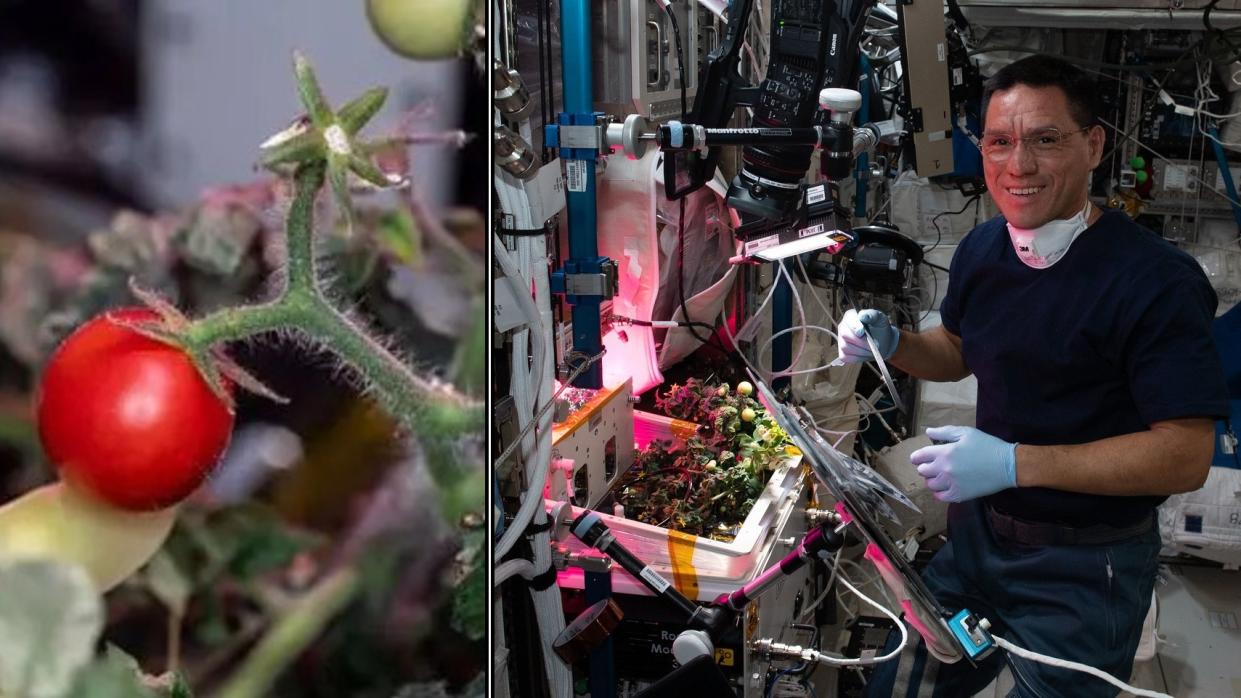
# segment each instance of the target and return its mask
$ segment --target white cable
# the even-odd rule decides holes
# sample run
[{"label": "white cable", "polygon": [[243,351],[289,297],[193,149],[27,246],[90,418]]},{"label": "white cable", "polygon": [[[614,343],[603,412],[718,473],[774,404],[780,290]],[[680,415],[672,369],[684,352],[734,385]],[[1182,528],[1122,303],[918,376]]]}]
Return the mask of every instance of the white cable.
[{"label": "white cable", "polygon": [[1148,698],[1173,698],[1171,695],[1151,690],[1136,688],[1095,667],[1072,661],[1051,657],[1034,652],[1018,646],[994,634],[992,637],[997,646],[1011,653],[1029,660],[1038,662],[1052,666],[1083,672],[1104,680],[1116,687],[1134,694]]},{"label": "white cable", "polygon": [[[494,547],[493,558],[498,563],[523,534],[537,510],[542,508],[542,493],[548,476],[551,445],[551,411],[544,411],[538,421],[530,485],[514,519]],[[493,255],[513,289],[518,303],[532,320],[531,333],[531,344],[535,347],[535,365],[543,363],[547,351],[537,308],[530,296],[528,289],[522,288],[524,278],[516,267],[507,249],[497,235],[493,243]]]},{"label": "white cable", "polygon": [[[768,304],[772,299],[777,288],[779,279],[779,274],[777,270],[777,274],[770,287],[766,295],[756,310],[751,316],[749,320],[738,329],[738,336],[749,334],[748,329],[751,323],[758,322],[758,318],[762,315]],[[734,340],[733,344],[739,351],[739,348]]]},{"label": "white cable", "polygon": [[[826,321],[830,324],[839,324],[834,315],[827,307],[825,303],[820,299],[818,295],[812,292],[810,295],[815,301],[824,313]],[[810,277],[803,263],[800,254],[796,258],[797,263],[803,275],[807,278]],[[833,333],[838,342],[840,338]]]},{"label": "white cable", "polygon": [[[513,521],[495,546],[494,560],[499,561],[525,532],[528,524],[544,524],[547,515],[542,505],[542,492],[548,476],[551,451],[551,412],[545,408],[552,404],[546,326],[530,291],[531,281],[514,260],[498,236],[493,242],[494,254],[526,317],[534,361],[528,372],[535,383],[527,382],[525,366],[514,366],[514,387],[528,395],[515,394],[519,419],[529,413],[528,425],[538,426],[532,445],[525,439],[517,439],[517,445],[524,441],[533,451],[533,457],[526,460],[527,476],[530,483]],[[542,590],[530,590],[535,611],[537,629],[542,640],[544,666],[552,698],[569,698],[572,694],[572,677],[570,669],[553,653],[548,650],[564,626],[564,616],[558,589],[554,585]],[[545,531],[530,538],[535,560],[511,560],[505,574],[546,569],[550,564],[550,533]],[[519,254],[528,269],[536,268],[530,250],[523,247]],[[537,277],[532,285],[537,289],[541,285]],[[524,351],[514,353],[524,358]],[[537,413],[533,408],[541,404]],[[522,240],[519,245],[532,241]]]},{"label": "white cable", "polygon": [[736,338],[732,333],[729,327],[728,319],[726,310],[722,309],[721,312],[722,323],[726,334],[733,348],[750,370],[757,376],[762,377],[766,380],[769,380],[769,374],[763,371],[753,364],[739,346]]},{"label": "white cable", "polygon": [[514,576],[519,575],[526,579],[532,578],[536,573],[535,567],[533,561],[528,559],[516,559],[507,561],[496,566],[493,571],[493,586],[498,587],[510,578]]},{"label": "white cable", "polygon": [[[785,329],[773,334],[761,348],[758,357],[759,362],[763,363],[764,358],[769,355],[775,339],[785,334],[802,330],[803,337],[808,330],[824,332],[835,337],[836,335],[833,331],[825,327],[814,325],[797,325]],[[829,363],[812,368],[795,370],[789,369],[775,373],[772,377],[780,377],[807,374],[831,368],[833,364]]]},{"label": "white cable", "polygon": [[[737,337],[733,335],[729,325],[726,309],[721,308],[722,323],[726,334],[733,348],[742,359],[748,368],[757,376],[762,377],[766,382],[771,380],[771,372],[764,371],[750,362],[744,351],[742,351],[738,343]],[[778,277],[777,276],[760,306],[747,322],[738,330],[738,335],[747,334],[746,330],[751,322],[757,322],[767,305],[771,300],[777,287]]]},{"label": "white cable", "polygon": [[[600,352],[577,366],[549,399],[545,401],[535,418],[540,420],[552,407],[555,402],[567,388],[571,387],[572,382],[603,357],[604,352]],[[512,444],[495,459],[496,466],[504,463],[527,435],[534,424],[529,422]]]},{"label": "white cable", "polygon": [[802,332],[797,352],[786,369],[769,374],[771,378],[777,378],[795,375],[799,372],[793,370],[804,354],[806,343],[806,329],[825,329],[806,325],[806,314],[800,296],[793,279],[787,269],[783,260],[777,260],[777,271],[772,290],[778,285],[780,277],[783,276],[789,285],[802,324],[786,328],[770,336],[760,347],[758,355],[758,360],[760,364],[764,363],[763,358],[774,345],[774,341],[782,335],[801,330]]},{"label": "white cable", "polygon": [[[806,315],[797,286],[787,268],[782,258],[778,262],[779,271],[784,277],[788,284],[797,309],[801,328],[805,327],[807,323]],[[792,375],[787,372],[792,370],[803,356],[806,344],[806,332],[802,330],[798,350],[787,367],[783,370],[774,374],[773,377],[782,377]],[[770,339],[774,340],[774,336]]]},{"label": "white cable", "polygon": [[833,589],[833,583],[837,574],[837,571],[843,549],[839,547],[830,565],[825,559],[823,563],[829,567],[831,571],[823,592],[808,606],[798,615],[798,621],[806,620]]},{"label": "white cable", "polygon": [[897,658],[907,645],[909,637],[907,628],[894,613],[861,592],[855,587],[843,575],[838,578],[841,583],[860,599],[878,610],[892,621],[901,633],[901,640],[898,646],[887,654],[870,658],[838,658],[823,654],[817,651],[812,651],[812,656],[815,661],[837,666],[863,666],[877,664]]},{"label": "white cable", "polygon": [[[1147,151],[1160,160],[1171,165],[1176,166],[1174,162],[1162,154],[1125,132],[1121,130],[1116,126],[1102,118],[1099,118],[1099,122],[1105,126],[1112,129],[1116,135],[1132,141],[1140,148]],[[1191,178],[1203,185],[1207,191],[1232,204],[1241,207],[1241,203],[1229,198],[1225,192],[1214,189],[1215,185],[1198,176],[1191,176]]]},{"label": "white cable", "polygon": [[[542,641],[542,651],[545,668],[549,678],[552,698],[571,698],[573,690],[571,669],[551,650],[555,641],[565,626],[565,621],[560,588],[554,583],[541,590],[530,589],[534,603],[539,634]],[[550,531],[545,530],[531,537],[531,544],[534,551],[534,569],[548,569],[551,563],[551,550]],[[542,524],[548,515],[541,505],[535,518],[535,523]],[[541,491],[537,499],[542,502]]]}]

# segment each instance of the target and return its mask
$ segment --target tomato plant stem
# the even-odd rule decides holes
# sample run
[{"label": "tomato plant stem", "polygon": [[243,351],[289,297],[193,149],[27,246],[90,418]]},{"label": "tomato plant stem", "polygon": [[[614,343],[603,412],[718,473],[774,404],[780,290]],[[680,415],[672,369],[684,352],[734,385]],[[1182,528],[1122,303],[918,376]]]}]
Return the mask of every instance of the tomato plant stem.
[{"label": "tomato plant stem", "polygon": [[347,607],[359,590],[358,572],[351,567],[341,567],[324,578],[293,604],[287,614],[280,618],[259,642],[238,670],[218,693],[216,698],[256,698],[270,694],[271,686],[288,665],[302,653],[308,645],[320,636],[330,621]]},{"label": "tomato plant stem", "polygon": [[315,198],[325,179],[325,162],[319,161],[298,168],[295,176],[293,200],[289,210],[286,225],[287,253],[287,290],[313,291],[315,286],[315,262],[313,248],[313,213]]},{"label": "tomato plant stem", "polygon": [[276,330],[295,330],[327,349],[360,374],[367,391],[411,434],[419,436],[428,449],[428,463],[433,479],[440,489],[445,517],[454,521],[468,511],[476,510],[485,497],[481,478],[468,476],[456,461],[451,444],[459,436],[480,431],[484,422],[483,407],[448,384],[416,373],[357,322],[330,303],[319,288],[314,261],[314,199],[325,182],[325,164],[321,161],[300,166],[295,175],[294,195],[287,222],[287,283],[281,297],[271,302],[220,310],[191,323],[180,333],[188,351],[205,362],[214,345]]}]

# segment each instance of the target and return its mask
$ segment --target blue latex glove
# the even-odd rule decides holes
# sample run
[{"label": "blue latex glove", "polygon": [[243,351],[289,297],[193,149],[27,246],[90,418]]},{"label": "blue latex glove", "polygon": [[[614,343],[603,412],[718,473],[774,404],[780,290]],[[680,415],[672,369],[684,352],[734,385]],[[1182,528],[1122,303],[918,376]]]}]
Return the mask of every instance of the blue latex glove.
[{"label": "blue latex glove", "polygon": [[957,426],[927,428],[926,433],[932,440],[948,442],[920,448],[911,454],[910,459],[937,499],[949,502],[959,502],[974,499],[1016,486],[1015,455],[1016,444],[1006,442],[972,427]]},{"label": "blue latex glove", "polygon": [[867,309],[860,312],[851,309],[846,311],[839,324],[837,330],[840,340],[837,363],[844,364],[857,363],[875,358],[865,337],[868,333],[875,340],[876,348],[884,360],[888,359],[895,351],[900,338],[900,331],[891,325],[889,318],[883,312],[873,309]]}]

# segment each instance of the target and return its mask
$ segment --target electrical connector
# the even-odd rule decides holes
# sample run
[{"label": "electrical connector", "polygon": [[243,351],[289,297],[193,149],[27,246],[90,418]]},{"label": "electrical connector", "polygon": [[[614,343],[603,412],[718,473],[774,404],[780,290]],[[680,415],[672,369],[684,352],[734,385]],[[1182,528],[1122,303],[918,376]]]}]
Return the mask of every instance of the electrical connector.
[{"label": "electrical connector", "polygon": [[990,633],[990,622],[987,618],[978,619],[967,609],[962,609],[948,621],[948,626],[958,643],[971,661],[976,661],[985,657],[995,649],[996,645]]}]

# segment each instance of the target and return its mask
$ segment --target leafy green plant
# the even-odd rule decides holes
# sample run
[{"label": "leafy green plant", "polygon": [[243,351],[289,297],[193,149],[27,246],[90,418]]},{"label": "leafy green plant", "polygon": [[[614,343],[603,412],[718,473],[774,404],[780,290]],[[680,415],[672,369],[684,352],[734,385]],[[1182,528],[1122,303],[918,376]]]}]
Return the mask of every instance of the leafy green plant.
[{"label": "leafy green plant", "polygon": [[775,469],[787,455],[788,437],[757,400],[753,399],[746,383],[733,390],[727,384],[713,385],[692,378],[683,385],[675,384],[657,397],[656,405],[668,416],[700,424],[699,431],[681,447],[669,441],[654,441],[635,456],[635,461],[617,486],[617,500],[624,505],[627,516],[650,524],[724,541],[732,540]]}]

